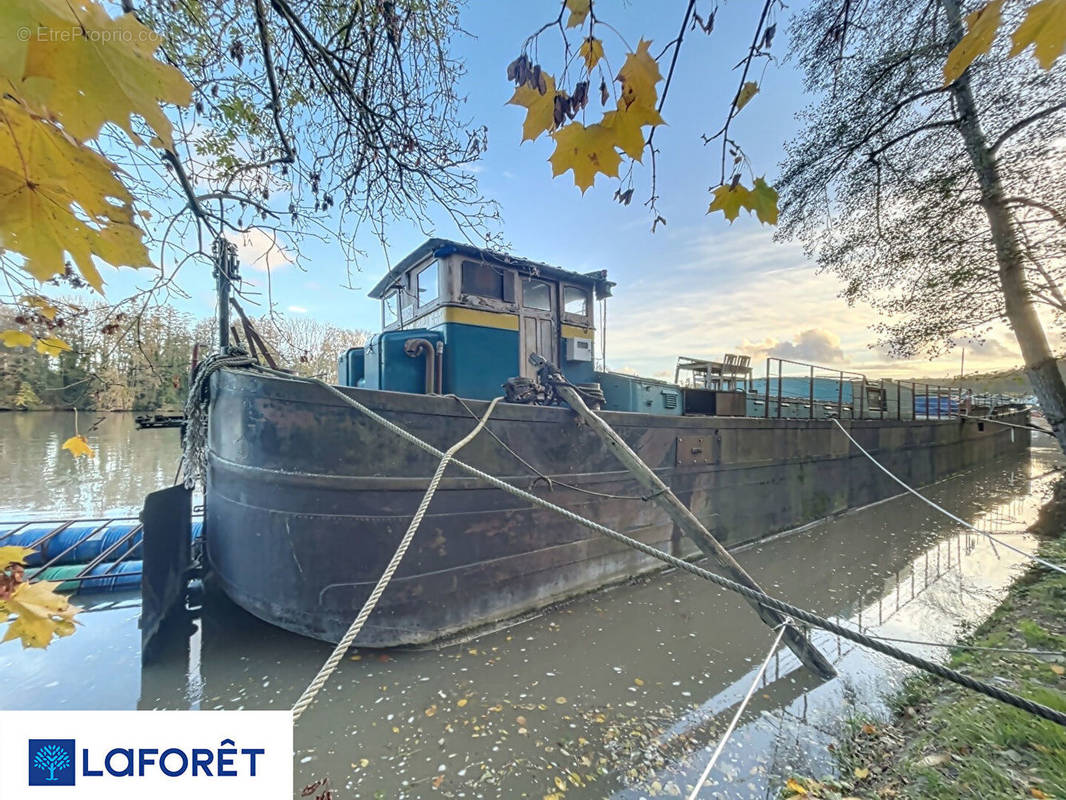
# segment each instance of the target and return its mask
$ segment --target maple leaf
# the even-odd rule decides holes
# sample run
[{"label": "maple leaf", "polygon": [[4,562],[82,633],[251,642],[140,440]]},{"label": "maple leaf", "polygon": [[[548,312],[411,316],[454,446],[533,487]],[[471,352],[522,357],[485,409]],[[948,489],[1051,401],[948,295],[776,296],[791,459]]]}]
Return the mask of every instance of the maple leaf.
[{"label": "maple leaf", "polygon": [[72,350],[71,346],[67,343],[55,337],[47,337],[36,341],[36,350],[43,355],[57,356],[62,352]]},{"label": "maple leaf", "polygon": [[526,85],[518,86],[508,104],[518,105],[527,109],[527,114],[523,124],[523,137],[521,141],[534,140],[543,132],[550,131],[555,127],[554,116],[556,96],[567,97],[565,93],[556,91],[554,78],[544,72],[543,77],[545,82],[546,90],[543,94],[535,88]]},{"label": "maple leaf", "polygon": [[55,636],[67,636],[74,632],[74,616],[80,611],[78,607],[71,605],[66,597],[55,593],[54,589],[59,586],[59,582],[18,583],[13,593],[0,604],[16,617],[9,626],[1,642],[21,638],[24,647],[46,648]]},{"label": "maple leaf", "polygon": [[[184,106],[191,102],[192,88],[178,69],[153,58],[162,39],[129,13],[112,19],[102,6],[92,0],[71,0],[69,6],[83,32],[77,36],[49,36],[46,30],[31,38],[26,53],[24,72],[19,88],[21,96],[37,110],[60,121],[65,131],[81,142],[96,137],[105,123],[111,122],[123,129],[136,144],[143,144],[133,129],[131,117],[138,114],[153,129],[162,147],[173,151],[172,127],[160,107],[161,102]],[[91,91],[85,91],[86,80],[92,81]]]},{"label": "maple leaf", "polygon": [[0,79],[6,79],[16,86],[23,79],[30,37],[21,32],[34,32],[50,29],[63,29],[70,30],[77,25],[77,20],[67,3],[62,0],[21,0],[14,2],[8,0],[0,4]]},{"label": "maple leaf", "polygon": [[567,23],[567,28],[571,28],[579,26],[584,22],[590,10],[591,0],[566,0],[565,6],[570,12]]},{"label": "maple leaf", "polygon": [[776,226],[778,219],[778,193],[761,178],[757,178],[754,182],[753,187],[749,194],[747,208],[755,213],[760,222]]},{"label": "maple leaf", "polygon": [[35,549],[18,546],[2,546],[0,549],[0,570],[12,563],[24,565],[28,556],[37,551]]},{"label": "maple leaf", "polygon": [[721,209],[729,222],[734,221],[739,214],[740,208],[750,208],[750,190],[738,183],[735,187],[725,183],[714,190],[714,198],[710,204],[707,214]]},{"label": "maple leaf", "polygon": [[758,93],[759,89],[758,84],[749,80],[743,84],[738,93],[736,101],[736,110],[739,111]]},{"label": "maple leaf", "polygon": [[657,101],[656,85],[662,78],[657,61],[648,52],[651,42],[647,40],[640,40],[635,53],[629,53],[616,78],[622,85],[621,96],[627,107],[636,103],[648,108],[655,108]]},{"label": "maple leaf", "polygon": [[62,444],[61,449],[67,450],[76,458],[82,455],[92,458],[95,454],[88,444],[86,438],[82,435],[78,434],[69,438]]},{"label": "maple leaf", "polygon": [[31,296],[24,296],[19,300],[23,303],[33,308],[42,316],[50,320],[54,320],[58,312],[57,308],[49,303],[46,299],[40,296],[33,295]]},{"label": "maple leaf", "polygon": [[1010,56],[1014,56],[1022,52],[1031,44],[1035,45],[1034,53],[1041,66],[1046,70],[1051,68],[1056,59],[1066,51],[1066,0],[1042,0],[1027,10],[1025,17],[1013,35]]},{"label": "maple leaf", "polygon": [[549,159],[553,168],[553,176],[557,177],[568,170],[573,170],[575,183],[583,193],[594,183],[596,173],[602,173],[610,177],[618,177],[618,168],[622,159],[615,149],[615,131],[599,123],[585,126],[578,122],[572,122],[551,135],[556,140],[556,148]]},{"label": "maple leaf", "polygon": [[994,0],[966,16],[967,32],[949,54],[943,69],[945,87],[954,82],[962,75],[978,56],[989,51],[1000,23],[1002,8],[1004,0]]},{"label": "maple leaf", "polygon": [[119,169],[104,157],[71,139],[56,127],[34,115],[14,100],[0,100],[0,246],[21,254],[26,260],[24,268],[39,281],[46,281],[66,270],[64,253],[69,253],[85,280],[99,292],[104,285],[93,259],[94,255],[115,266],[150,267],[150,260],[142,239],[143,234],[133,221],[131,196],[115,175]]},{"label": "maple leaf", "polygon": [[29,347],[33,345],[34,340],[31,335],[23,331],[11,329],[0,332],[0,339],[5,347],[11,348],[18,347]]},{"label": "maple leaf", "polygon": [[645,148],[645,137],[641,127],[648,125],[660,125],[665,123],[657,110],[636,104],[627,107],[624,101],[619,100],[617,110],[604,113],[601,123],[616,134],[614,144],[632,159],[640,162]]},{"label": "maple leaf", "polygon": [[586,64],[587,70],[591,71],[599,61],[603,58],[604,52],[602,41],[591,36],[585,39],[579,49],[579,54],[584,60]]}]

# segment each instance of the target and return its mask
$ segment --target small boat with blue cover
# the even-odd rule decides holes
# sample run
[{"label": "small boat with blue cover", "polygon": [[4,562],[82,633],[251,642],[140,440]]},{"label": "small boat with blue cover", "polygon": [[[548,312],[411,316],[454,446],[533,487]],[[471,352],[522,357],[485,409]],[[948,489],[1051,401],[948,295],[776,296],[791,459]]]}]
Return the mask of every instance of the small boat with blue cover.
[{"label": "small boat with blue cover", "polygon": [[[692,380],[671,382],[596,370],[594,307],[613,293],[605,271],[581,273],[445,240],[431,239],[396,265],[370,292],[382,305],[382,331],[339,359],[340,391],[442,451],[467,435],[508,380],[536,381],[529,357],[534,352],[559,365],[569,381],[602,398],[600,414],[720,541],[731,548],[896,494],[900,489],[838,431],[834,419],[891,471],[915,487],[1028,445],[1028,433],[971,418],[916,412],[915,388],[841,376],[838,391],[802,398],[787,398],[753,382],[746,359],[682,362]],[[270,623],[309,636],[337,642],[362,606],[403,536],[438,462],[316,384],[248,369],[225,368],[210,376],[204,542],[213,577],[236,603]],[[359,646],[384,647],[424,643],[501,620],[662,567],[660,562],[449,467],[407,555],[356,642]],[[498,403],[483,432],[461,451],[462,461],[675,556],[696,556],[696,550],[597,437],[565,405]],[[1026,407],[987,408],[1004,421],[1027,424]]]}]

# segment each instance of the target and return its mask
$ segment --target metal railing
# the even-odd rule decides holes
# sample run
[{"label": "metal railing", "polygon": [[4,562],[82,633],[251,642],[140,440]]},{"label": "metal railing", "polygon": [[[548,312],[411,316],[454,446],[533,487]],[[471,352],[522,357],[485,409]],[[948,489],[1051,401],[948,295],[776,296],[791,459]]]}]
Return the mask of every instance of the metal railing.
[{"label": "metal railing", "polygon": [[841,419],[947,419],[960,415],[989,416],[998,408],[1021,403],[1018,398],[1002,394],[978,393],[966,387],[872,378],[863,373],[771,356],[766,360],[765,385],[748,387],[749,415],[767,418],[823,419],[835,417]]}]

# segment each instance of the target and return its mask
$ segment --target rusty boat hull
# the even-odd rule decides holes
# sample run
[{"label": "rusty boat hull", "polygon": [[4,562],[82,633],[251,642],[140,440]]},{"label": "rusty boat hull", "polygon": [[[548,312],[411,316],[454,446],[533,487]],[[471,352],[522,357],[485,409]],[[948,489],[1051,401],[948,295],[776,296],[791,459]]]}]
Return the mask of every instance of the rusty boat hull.
[{"label": "rusty boat hull", "polygon": [[[223,370],[212,377],[205,515],[206,552],[213,578],[236,604],[272,624],[314,638],[337,642],[365,601],[405,531],[438,462],[316,385],[247,371]],[[504,620],[568,597],[662,567],[657,561],[450,467],[402,564],[356,642],[363,647],[388,647],[423,643]],[[605,418],[723,543],[731,548],[900,493],[900,488],[859,453],[831,421],[658,415],[603,411]],[[567,408],[498,404],[487,427],[537,471],[569,485],[547,484],[491,437],[482,432],[460,455],[461,460],[662,550],[686,557],[697,553],[593,434]],[[971,419],[935,420],[856,420],[843,423],[862,446],[908,483],[918,486],[1029,446],[1029,432]],[[343,387],[343,391],[443,451],[469,432],[476,421],[456,398]],[[1000,418],[1021,424],[1028,421],[1028,410],[1016,410]],[[475,415],[485,412],[486,401],[464,401]]]}]

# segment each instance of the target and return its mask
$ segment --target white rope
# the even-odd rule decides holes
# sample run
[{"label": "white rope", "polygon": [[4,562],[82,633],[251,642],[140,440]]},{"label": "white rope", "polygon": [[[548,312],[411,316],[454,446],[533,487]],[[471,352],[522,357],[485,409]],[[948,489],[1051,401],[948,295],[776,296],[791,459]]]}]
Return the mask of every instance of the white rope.
[{"label": "white rope", "polygon": [[333,673],[369,617],[392,578],[418,529],[448,465],[457,452],[476,437],[486,424],[500,398],[496,397],[492,401],[477,425],[462,439],[445,451],[403,538],[367,600],[347,631],[338,643],[315,677],[307,687],[292,708],[294,724],[310,705]]},{"label": "white rope", "polygon": [[784,633],[785,626],[780,626],[777,635],[766,657],[760,666],[748,691],[738,707],[731,721],[727,727],[708,763],[692,791],[688,796],[686,800],[695,800],[703,787],[729,739],[734,731],[739,720],[758,686],[767,667],[776,652]]},{"label": "white rope", "polygon": [[1001,539],[971,524],[927,498],[911,487],[885,467],[854,439],[838,420],[833,419],[834,424],[839,428],[855,447],[883,472],[908,492],[956,522],[973,531],[987,537],[992,543],[1000,545],[1024,557],[1060,573],[1066,574],[1066,568],[1062,567],[1012,545]]}]

